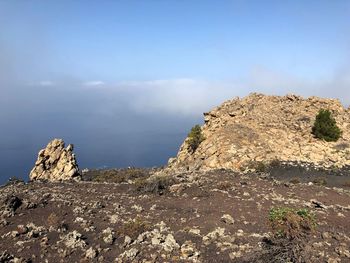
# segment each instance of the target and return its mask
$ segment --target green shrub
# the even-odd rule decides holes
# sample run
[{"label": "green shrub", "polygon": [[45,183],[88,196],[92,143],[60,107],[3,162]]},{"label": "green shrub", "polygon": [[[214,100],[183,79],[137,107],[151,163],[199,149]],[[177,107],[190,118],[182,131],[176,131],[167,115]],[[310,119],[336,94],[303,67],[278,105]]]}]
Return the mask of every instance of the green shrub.
[{"label": "green shrub", "polygon": [[202,141],[205,139],[202,133],[201,128],[199,125],[195,125],[191,130],[189,134],[188,135],[188,140],[189,150],[193,153],[194,153]]},{"label": "green shrub", "polygon": [[336,141],[341,137],[342,133],[340,129],[337,125],[335,120],[332,116],[330,111],[329,110],[321,109],[316,117],[316,119],[313,127],[312,128],[312,134],[317,138],[322,139],[329,142],[330,141]]},{"label": "green shrub", "polygon": [[291,208],[285,207],[281,207],[277,208],[272,208],[269,213],[269,220],[271,225],[272,231],[275,237],[293,239],[302,237],[309,234],[309,233],[313,232],[316,226],[316,219],[314,215],[307,209],[299,209],[299,210]]}]

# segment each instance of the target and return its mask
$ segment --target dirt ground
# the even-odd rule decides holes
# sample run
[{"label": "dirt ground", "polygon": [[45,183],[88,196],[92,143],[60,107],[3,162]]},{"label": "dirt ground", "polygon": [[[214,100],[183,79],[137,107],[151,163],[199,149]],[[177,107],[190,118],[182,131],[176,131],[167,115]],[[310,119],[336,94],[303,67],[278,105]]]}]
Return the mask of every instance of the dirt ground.
[{"label": "dirt ground", "polygon": [[[272,236],[269,219],[269,210],[274,207],[307,208],[316,216],[317,228],[304,243],[308,249],[309,262],[350,262],[350,191],[346,188],[333,188],[317,184],[279,182],[267,175],[251,174],[239,174],[228,171],[221,170],[208,172],[196,172],[172,175],[171,177],[158,177],[148,184],[149,173],[134,173],[130,176],[123,174],[123,179],[104,183],[102,179],[92,180],[99,173],[94,170],[94,176],[87,176],[91,181],[51,183],[47,182],[13,182],[0,188],[1,211],[0,232],[0,262],[266,262],[270,250],[268,240]],[[284,262],[271,259],[276,257],[270,257],[270,262]]]}]

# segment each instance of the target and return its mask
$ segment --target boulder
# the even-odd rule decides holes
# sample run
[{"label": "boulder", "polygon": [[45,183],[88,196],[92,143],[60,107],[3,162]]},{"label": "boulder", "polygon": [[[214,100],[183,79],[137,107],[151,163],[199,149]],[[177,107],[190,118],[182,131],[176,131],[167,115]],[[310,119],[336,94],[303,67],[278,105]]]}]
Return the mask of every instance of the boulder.
[{"label": "boulder", "polygon": [[46,148],[39,151],[38,157],[34,167],[30,173],[30,180],[43,180],[54,181],[69,180],[73,179],[77,180],[81,179],[81,177],[74,153],[73,152],[73,145],[69,144],[65,149],[65,142],[61,139],[55,139],[48,143]]}]

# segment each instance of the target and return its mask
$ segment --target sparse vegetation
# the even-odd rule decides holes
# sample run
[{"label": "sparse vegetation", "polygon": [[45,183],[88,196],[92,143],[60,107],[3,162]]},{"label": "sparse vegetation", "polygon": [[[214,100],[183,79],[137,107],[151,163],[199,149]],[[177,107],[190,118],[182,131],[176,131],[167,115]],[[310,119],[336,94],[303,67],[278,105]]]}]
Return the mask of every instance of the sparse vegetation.
[{"label": "sparse vegetation", "polygon": [[294,179],[293,177],[290,181],[290,183],[295,184],[300,184],[301,182],[300,178],[296,177]]},{"label": "sparse vegetation", "polygon": [[270,169],[271,168],[275,168],[280,167],[282,166],[281,161],[277,159],[273,159],[269,164]]},{"label": "sparse vegetation", "polygon": [[285,207],[280,207],[278,208],[272,208],[269,213],[269,219],[272,230],[275,237],[280,238],[284,238],[291,239],[300,238],[313,232],[316,226],[316,219],[314,215],[307,209],[296,209]]},{"label": "sparse vegetation", "polygon": [[350,180],[349,180],[345,182],[344,181],[343,186],[348,187],[350,187]]},{"label": "sparse vegetation", "polygon": [[19,178],[15,176],[11,177],[10,177],[8,181],[5,185],[8,186],[6,185],[11,185],[24,183],[24,180]]},{"label": "sparse vegetation", "polygon": [[295,209],[287,207],[280,207],[276,208],[272,208],[269,213],[269,220],[273,235],[270,237],[264,237],[262,245],[263,249],[255,254],[254,253],[246,260],[241,262],[287,262],[300,263],[311,262],[310,257],[311,252],[310,239],[310,235],[314,230],[316,226],[316,220],[314,215],[307,209]]},{"label": "sparse vegetation", "polygon": [[129,180],[133,180],[137,178],[144,178],[149,176],[149,174],[147,170],[139,168],[128,168],[124,169],[118,169],[102,170],[98,170],[90,172],[91,180],[97,182],[102,182],[119,183],[126,182]]},{"label": "sparse vegetation", "polygon": [[143,220],[139,217],[137,217],[133,220],[131,220],[123,224],[120,230],[118,231],[119,235],[126,236],[128,236],[134,240],[142,233],[151,229],[151,225],[147,222]]},{"label": "sparse vegetation", "polygon": [[261,161],[250,161],[248,165],[248,169],[254,170],[255,172],[260,173],[264,173],[268,171],[269,166],[263,162]]},{"label": "sparse vegetation", "polygon": [[272,208],[269,213],[269,220],[273,234],[272,238],[265,240],[267,249],[267,253],[262,255],[263,259],[265,256],[265,262],[292,262],[299,263],[310,262],[310,245],[309,247],[310,234],[313,233],[316,227],[316,219],[314,214],[307,209],[297,209],[286,207],[280,207],[276,208]]},{"label": "sparse vegetation", "polygon": [[248,169],[253,170],[258,173],[265,173],[270,171],[271,169],[281,167],[282,165],[281,161],[278,160],[278,159],[274,159],[269,162],[267,161],[257,161],[251,160],[248,164]]},{"label": "sparse vegetation", "polygon": [[255,170],[258,172],[263,173],[267,171],[268,169],[268,167],[265,163],[261,162],[257,162],[256,165]]},{"label": "sparse vegetation", "polygon": [[217,188],[220,190],[227,191],[231,189],[232,189],[233,185],[231,182],[227,181],[222,181],[224,182],[220,182],[217,184]]},{"label": "sparse vegetation", "polygon": [[323,186],[327,185],[327,180],[325,178],[321,177],[317,178],[315,178],[312,182],[316,185]]},{"label": "sparse vegetation", "polygon": [[165,193],[171,185],[175,183],[175,179],[169,176],[155,176],[151,178],[144,178],[146,177],[136,179],[135,182],[135,188],[137,192],[144,193],[153,193],[161,195]]},{"label": "sparse vegetation", "polygon": [[330,111],[326,109],[321,109],[317,115],[315,120],[314,125],[312,128],[312,134],[317,138],[322,139],[329,142],[332,141],[336,141],[341,137],[342,133],[340,129],[337,125],[335,120],[332,116]]},{"label": "sparse vegetation", "polygon": [[202,133],[201,128],[199,125],[195,125],[191,130],[189,134],[188,135],[188,139],[189,151],[192,153],[194,153],[200,144],[205,139],[203,134]]},{"label": "sparse vegetation", "polygon": [[49,226],[58,227],[60,223],[60,220],[56,213],[52,213],[48,216],[47,221],[47,222]]},{"label": "sparse vegetation", "polygon": [[337,150],[338,151],[343,151],[349,148],[350,146],[348,143],[342,142],[344,143],[340,143],[334,146],[333,148]]}]

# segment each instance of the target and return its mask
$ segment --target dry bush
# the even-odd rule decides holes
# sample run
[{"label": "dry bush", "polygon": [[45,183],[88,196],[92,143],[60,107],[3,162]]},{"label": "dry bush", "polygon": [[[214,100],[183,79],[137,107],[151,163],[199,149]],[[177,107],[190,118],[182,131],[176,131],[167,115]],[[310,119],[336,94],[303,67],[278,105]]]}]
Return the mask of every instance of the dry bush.
[{"label": "dry bush", "polygon": [[275,168],[283,166],[280,160],[276,159],[272,159],[274,160],[270,161],[269,166],[271,168]]},{"label": "dry bush", "polygon": [[289,182],[293,184],[300,184],[301,182],[300,178],[294,177],[296,178],[292,178]]},{"label": "dry bush", "polygon": [[126,182],[129,180],[133,180],[136,178],[144,177],[148,177],[149,175],[148,171],[144,169],[138,168],[130,168],[126,169],[118,169],[104,170],[94,171],[94,175],[92,179],[93,181],[98,182],[104,182],[119,183]]},{"label": "dry bush", "polygon": [[144,178],[139,178],[135,180],[135,189],[137,192],[144,193],[153,193],[161,195],[168,191],[170,186],[174,184],[175,183],[175,179],[169,176],[154,176],[156,177]]},{"label": "dry bush", "polygon": [[48,216],[47,220],[47,224],[50,226],[57,227],[60,225],[60,220],[56,213],[52,213]]},{"label": "dry bush", "polygon": [[134,240],[141,234],[144,232],[151,230],[151,226],[150,223],[145,221],[138,217],[133,220],[131,220],[123,224],[121,228],[119,229],[118,234],[124,236],[128,236]]},{"label": "dry bush", "polygon": [[269,213],[269,218],[270,224],[274,237],[279,238],[286,238],[291,240],[296,238],[300,238],[308,235],[314,231],[316,226],[316,220],[314,215],[309,210],[305,209],[300,209],[298,210],[286,207],[272,208]]},{"label": "dry bush", "polygon": [[344,181],[343,186],[348,187],[350,187],[350,180],[349,180],[345,182]]},{"label": "dry bush", "polygon": [[243,263],[265,263],[267,262],[282,263],[288,262],[293,263],[310,263],[311,261],[312,251],[310,243],[310,235],[315,230],[316,224],[316,220],[313,214],[306,209],[300,209],[298,210],[290,208],[283,207],[279,208],[274,208],[270,210],[269,216],[269,220],[273,235],[271,238],[263,237],[262,249],[257,248],[244,258],[241,258],[239,262]]},{"label": "dry bush", "polygon": [[336,150],[340,151],[348,149],[350,146],[348,143],[344,142],[340,143],[334,146],[333,148]]},{"label": "dry bush", "polygon": [[224,182],[219,182],[217,185],[217,189],[225,191],[227,191],[231,189],[232,189],[233,185],[231,182],[227,181],[222,181]]},{"label": "dry bush", "polygon": [[261,161],[250,161],[248,164],[248,169],[254,170],[255,172],[260,173],[264,173],[268,171],[269,166],[265,163]]},{"label": "dry bush", "polygon": [[312,249],[308,242],[302,239],[295,240],[281,239],[274,239],[264,238],[262,244],[262,250],[258,250],[252,251],[247,256],[242,258],[237,262],[244,263],[265,263],[269,262],[274,263],[311,263]]},{"label": "dry bush", "polygon": [[319,178],[315,178],[312,182],[316,185],[323,186],[327,185],[327,180],[325,178],[321,177]]}]

